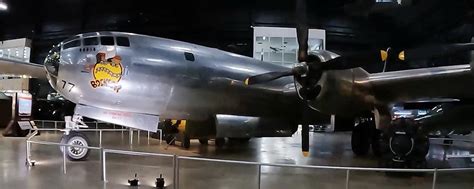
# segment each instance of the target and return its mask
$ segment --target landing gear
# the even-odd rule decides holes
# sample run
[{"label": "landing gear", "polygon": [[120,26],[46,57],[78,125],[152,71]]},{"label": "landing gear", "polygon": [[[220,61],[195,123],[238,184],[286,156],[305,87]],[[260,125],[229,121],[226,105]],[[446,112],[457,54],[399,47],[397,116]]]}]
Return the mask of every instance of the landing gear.
[{"label": "landing gear", "polygon": [[185,134],[184,135],[182,141],[182,147],[186,149],[189,149],[190,147],[190,137]]},{"label": "landing gear", "polygon": [[368,154],[370,145],[369,130],[369,126],[367,122],[363,122],[365,123],[360,123],[356,126],[354,128],[352,132],[351,143],[353,153],[358,156],[363,156]]},{"label": "landing gear", "polygon": [[428,153],[429,149],[429,141],[428,137],[419,131],[419,127],[413,122],[410,120],[403,119],[399,119],[394,121],[391,126],[387,131],[382,134],[381,141],[381,147],[380,149],[382,154],[381,163],[382,166],[392,168],[413,168],[417,169],[426,168],[426,160],[425,158]]},{"label": "landing gear", "polygon": [[[75,131],[70,131],[69,134],[65,134],[61,139],[61,143],[71,145],[88,147],[90,143],[90,140],[83,134],[79,132]],[[61,151],[62,152],[65,148],[66,150],[66,155],[69,160],[74,161],[79,161],[87,159],[87,158],[89,154],[89,150],[88,148],[84,148],[67,146],[68,147],[60,147]]]},{"label": "landing gear", "polygon": [[375,128],[375,124],[372,118],[361,118],[357,120],[356,125],[353,129],[352,133],[351,142],[352,151],[353,151],[355,155],[360,156],[364,156],[368,154],[371,146],[374,155],[379,156],[380,152],[379,137],[380,139],[380,131]]},{"label": "landing gear", "polygon": [[[78,115],[71,116],[65,116],[65,123],[66,123],[65,127],[64,134],[61,139],[61,144],[65,144],[77,146],[81,146],[88,147],[91,141],[83,134],[77,131],[81,128],[85,128],[89,127],[82,121],[82,116]],[[77,147],[67,146],[65,147],[60,147],[61,151],[66,150],[66,155],[69,160],[76,161],[84,160],[88,157],[89,153],[89,149],[85,148]]]}]

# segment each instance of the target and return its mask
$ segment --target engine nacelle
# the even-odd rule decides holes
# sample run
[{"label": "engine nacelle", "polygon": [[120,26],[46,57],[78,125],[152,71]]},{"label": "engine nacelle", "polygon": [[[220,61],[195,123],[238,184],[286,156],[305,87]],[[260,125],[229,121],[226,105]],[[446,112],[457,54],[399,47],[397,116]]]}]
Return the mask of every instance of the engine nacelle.
[{"label": "engine nacelle", "polygon": [[345,115],[350,116],[364,111],[365,110],[371,110],[370,104],[372,95],[369,91],[363,91],[359,88],[355,87],[354,82],[354,77],[362,77],[368,73],[358,67],[353,69],[333,71],[326,71],[322,76],[318,83],[321,87],[321,91],[315,100],[310,101],[308,105],[317,110],[328,114]]},{"label": "engine nacelle", "polygon": [[[320,88],[321,90],[316,98],[308,103],[312,108],[327,114],[333,114],[347,116],[351,116],[365,110],[369,110],[373,109],[369,105],[372,97],[371,92],[361,88],[356,87],[354,82],[356,78],[362,78],[370,76],[366,71],[360,68],[352,68],[354,69],[340,70],[328,70],[323,72],[317,83],[318,87],[314,88]],[[316,56],[323,62],[336,58],[338,55],[329,51],[316,51],[311,54]],[[298,82],[297,86],[298,90],[302,87]]]}]

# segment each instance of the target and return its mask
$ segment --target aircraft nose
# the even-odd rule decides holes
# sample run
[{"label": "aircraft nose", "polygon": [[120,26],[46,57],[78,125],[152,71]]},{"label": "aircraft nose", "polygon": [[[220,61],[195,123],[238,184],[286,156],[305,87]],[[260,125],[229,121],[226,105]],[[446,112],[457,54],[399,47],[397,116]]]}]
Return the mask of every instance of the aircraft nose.
[{"label": "aircraft nose", "polygon": [[58,46],[53,46],[53,47],[49,52],[46,58],[45,57],[44,65],[48,74],[48,78],[50,83],[53,88],[55,88],[56,83],[58,75],[60,62],[60,45],[56,45]]}]

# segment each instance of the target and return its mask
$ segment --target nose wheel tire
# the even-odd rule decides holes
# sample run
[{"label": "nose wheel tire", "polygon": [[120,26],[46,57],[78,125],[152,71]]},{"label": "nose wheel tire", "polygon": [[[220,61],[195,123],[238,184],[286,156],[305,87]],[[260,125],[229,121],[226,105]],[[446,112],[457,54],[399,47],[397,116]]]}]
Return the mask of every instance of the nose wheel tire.
[{"label": "nose wheel tire", "polygon": [[[90,143],[88,137],[83,134],[79,132],[71,131],[68,135],[64,135],[61,139],[61,144],[66,144],[71,145],[88,147]],[[86,160],[89,155],[89,151],[91,151],[87,148],[83,148],[77,147],[68,146],[64,147],[60,147],[61,153],[65,148],[66,150],[66,156],[69,160],[73,161],[77,161]]]}]

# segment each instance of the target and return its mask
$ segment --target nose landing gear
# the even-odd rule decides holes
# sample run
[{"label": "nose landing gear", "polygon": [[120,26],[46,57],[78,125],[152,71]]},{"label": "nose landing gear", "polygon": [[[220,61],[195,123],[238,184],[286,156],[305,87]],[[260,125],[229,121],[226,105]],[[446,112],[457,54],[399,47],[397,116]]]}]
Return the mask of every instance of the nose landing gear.
[{"label": "nose landing gear", "polygon": [[78,115],[74,115],[73,117],[69,116],[65,116],[66,127],[64,130],[64,134],[61,139],[61,144],[73,145],[75,146],[68,146],[60,147],[61,152],[66,149],[66,155],[69,160],[74,161],[79,161],[87,159],[90,150],[87,148],[75,147],[80,146],[88,147],[91,141],[82,133],[78,132],[79,128],[85,128],[89,127],[82,121],[82,116]]}]

